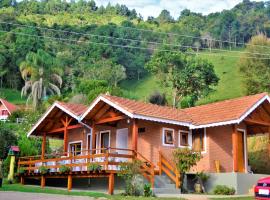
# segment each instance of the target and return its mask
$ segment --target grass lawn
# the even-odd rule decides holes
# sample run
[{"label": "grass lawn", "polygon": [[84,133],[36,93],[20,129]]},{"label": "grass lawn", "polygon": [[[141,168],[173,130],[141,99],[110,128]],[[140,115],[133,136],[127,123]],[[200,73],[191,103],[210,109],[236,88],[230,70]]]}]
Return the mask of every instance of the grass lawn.
[{"label": "grass lawn", "polygon": [[21,94],[20,91],[13,89],[6,89],[2,88],[1,90],[0,88],[0,98],[3,98],[7,100],[12,103],[17,104],[25,104],[26,99],[25,98],[21,98]]},{"label": "grass lawn", "polygon": [[[215,91],[205,98],[199,100],[197,104],[204,104],[217,101],[238,97],[244,95],[244,87],[242,84],[242,79],[240,75],[239,70],[238,64],[239,58],[229,57],[230,56],[238,56],[241,54],[233,52],[222,52],[222,56],[218,51],[215,56],[207,55],[200,54],[199,56],[210,61],[214,66],[215,71],[217,75],[220,79],[218,86],[214,87]],[[155,91],[163,92],[165,90],[160,87],[157,81],[156,77],[152,75],[148,75],[140,80],[126,80],[121,82],[120,87],[128,91],[129,96],[135,99],[139,99],[147,102],[148,97]],[[170,96],[167,101],[171,102]],[[170,95],[169,91],[165,91]],[[214,54],[216,52],[211,52]]]},{"label": "grass lawn", "polygon": [[109,199],[116,200],[126,199],[127,200],[138,200],[136,199],[145,200],[152,200],[150,199],[157,200],[182,200],[179,198],[158,198],[150,197],[152,198],[142,197],[134,197],[118,195],[113,195],[111,196],[103,193],[90,191],[73,191],[69,192],[66,190],[60,189],[56,189],[46,188],[46,187],[43,189],[37,186],[32,186],[16,184],[11,184],[13,185],[7,184],[3,184],[2,188],[0,188],[0,192],[3,191],[15,191],[20,192],[35,193],[39,193],[56,194],[63,195],[82,196],[86,196],[98,198],[99,197],[105,197]]}]

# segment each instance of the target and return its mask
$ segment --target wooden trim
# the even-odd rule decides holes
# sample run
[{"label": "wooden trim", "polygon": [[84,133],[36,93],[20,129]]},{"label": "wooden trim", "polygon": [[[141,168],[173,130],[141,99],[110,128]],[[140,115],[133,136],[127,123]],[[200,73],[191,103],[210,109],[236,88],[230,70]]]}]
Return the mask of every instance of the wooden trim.
[{"label": "wooden trim", "polygon": [[138,123],[136,119],[134,119],[132,125],[132,150],[136,151],[135,152],[137,151],[138,141]]},{"label": "wooden trim", "polygon": [[237,172],[238,170],[238,138],[236,125],[233,125],[232,128],[232,143],[233,147],[232,145],[233,155],[233,172]]},{"label": "wooden trim", "polygon": [[249,119],[245,119],[244,121],[250,123],[256,124],[264,126],[268,126],[269,128],[270,124],[269,122],[267,122],[260,120]]},{"label": "wooden trim", "polygon": [[111,122],[118,121],[126,118],[126,116],[122,115],[120,116],[111,117],[107,118],[101,119],[95,122],[95,124],[101,124]]},{"label": "wooden trim", "polygon": [[[62,132],[65,130],[65,127],[61,127],[63,128],[58,128],[51,130],[48,132],[47,131],[48,134]],[[77,125],[73,125],[67,126],[68,131],[69,130],[79,128],[80,128],[84,127],[80,124],[75,124]]]}]

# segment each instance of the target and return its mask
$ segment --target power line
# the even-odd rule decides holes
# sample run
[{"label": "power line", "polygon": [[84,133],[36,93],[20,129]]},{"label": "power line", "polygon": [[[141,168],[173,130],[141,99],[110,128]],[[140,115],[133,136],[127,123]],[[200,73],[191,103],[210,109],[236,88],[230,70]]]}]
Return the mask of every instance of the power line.
[{"label": "power line", "polygon": [[[210,48],[204,47],[200,47],[184,45],[179,45],[168,43],[153,42],[138,40],[139,39],[121,38],[112,36],[108,36],[93,34],[77,32],[72,31],[68,31],[56,29],[42,27],[38,26],[34,26],[18,24],[9,22],[0,22],[0,24],[6,24],[13,25],[21,27],[25,27],[38,29],[45,30],[70,34],[74,34],[78,35],[104,38],[111,39],[121,40],[125,41],[140,42],[140,43],[143,42],[150,44],[158,45],[171,46],[176,47],[189,49],[188,48],[203,50],[209,50]],[[232,52],[241,54],[245,54],[258,55],[270,56],[270,54],[267,54],[255,52],[247,52],[231,50],[220,49],[214,48],[212,48],[210,49],[214,51],[228,52]]]},{"label": "power line", "polygon": [[[154,48],[144,47],[132,46],[128,45],[124,45],[112,44],[104,43],[89,41],[81,41],[68,39],[62,38],[58,38],[46,36],[33,35],[31,34],[16,32],[12,32],[0,30],[0,32],[5,33],[9,33],[13,34],[26,36],[40,38],[49,39],[57,41],[66,41],[80,43],[95,44],[97,45],[110,46],[122,48],[139,49],[144,50],[148,50],[166,52],[179,52],[179,50],[171,50]],[[200,54],[201,55],[218,56],[231,57],[236,58],[240,58],[239,56],[229,55],[216,54],[210,53],[192,52],[186,51],[188,52],[183,52],[181,53],[187,54],[191,54],[196,55]],[[263,57],[265,58],[251,57],[249,57],[245,56],[245,58],[255,58],[261,60],[266,60],[270,59],[270,58]]]}]

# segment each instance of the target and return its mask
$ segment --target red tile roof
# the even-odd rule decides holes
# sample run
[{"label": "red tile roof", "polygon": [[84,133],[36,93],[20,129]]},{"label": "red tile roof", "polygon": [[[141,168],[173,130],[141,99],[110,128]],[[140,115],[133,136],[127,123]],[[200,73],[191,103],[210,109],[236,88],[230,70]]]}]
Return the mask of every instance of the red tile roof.
[{"label": "red tile roof", "polygon": [[239,119],[242,115],[243,115],[259,101],[263,98],[269,94],[265,93],[261,93],[256,95],[246,96],[242,97],[213,103],[208,104],[185,109],[182,110],[187,114],[187,115],[191,117],[193,126],[194,125],[202,125],[221,122],[235,120]]},{"label": "red tile roof", "polygon": [[1,104],[2,104],[6,107],[10,114],[16,110],[18,109],[17,106],[1,98],[0,99]]},{"label": "red tile roof", "polygon": [[114,96],[106,95],[100,95],[102,96],[108,100],[121,107],[131,113],[136,115],[143,115],[143,116],[159,118],[168,120],[172,120],[182,122],[189,123],[191,122],[191,118],[184,112],[180,109],[164,106],[160,106],[149,103],[142,102]]},{"label": "red tile roof", "polygon": [[243,115],[259,101],[263,98],[269,95],[266,93],[259,94],[237,98],[204,105],[185,109],[175,109],[170,107],[154,105],[153,104],[136,101],[114,96],[106,95],[100,95],[103,97],[131,113],[150,117],[154,117],[168,120],[172,120],[191,124],[196,126],[201,125],[216,123],[234,120],[238,119]]},{"label": "red tile roof", "polygon": [[56,102],[61,106],[63,107],[74,114],[75,115],[79,117],[80,116],[86,111],[88,107],[86,105],[80,104],[69,103],[63,102],[58,102],[60,101]]}]

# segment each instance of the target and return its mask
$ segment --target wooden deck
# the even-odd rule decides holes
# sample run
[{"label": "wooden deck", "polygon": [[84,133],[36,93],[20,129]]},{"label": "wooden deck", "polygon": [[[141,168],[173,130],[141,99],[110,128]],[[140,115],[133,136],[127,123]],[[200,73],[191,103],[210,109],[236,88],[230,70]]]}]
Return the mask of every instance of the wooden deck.
[{"label": "wooden deck", "polygon": [[[22,184],[24,184],[24,178],[40,178],[41,182],[41,187],[45,187],[45,183],[47,178],[67,178],[68,182],[67,189],[70,190],[72,189],[72,178],[91,178],[108,177],[109,180],[108,191],[109,194],[113,194],[114,186],[114,175],[120,172],[121,166],[124,166],[125,164],[134,160],[140,160],[142,163],[141,167],[142,173],[147,180],[153,185],[154,183],[154,172],[155,166],[152,162],[148,160],[142,155],[134,150],[126,149],[107,148],[105,149],[97,149],[81,151],[79,155],[73,155],[69,153],[56,154],[44,155],[43,160],[41,155],[35,156],[24,157],[20,157],[18,163],[18,167],[19,171],[23,170],[24,172],[19,175]],[[91,163],[95,163],[101,166],[101,170],[97,171],[91,171],[89,167]],[[48,172],[44,174],[40,174],[40,167],[43,166],[47,168]],[[60,168],[64,166],[68,167],[71,170],[68,172],[61,172]]]}]

